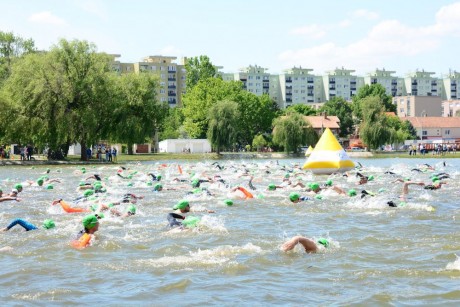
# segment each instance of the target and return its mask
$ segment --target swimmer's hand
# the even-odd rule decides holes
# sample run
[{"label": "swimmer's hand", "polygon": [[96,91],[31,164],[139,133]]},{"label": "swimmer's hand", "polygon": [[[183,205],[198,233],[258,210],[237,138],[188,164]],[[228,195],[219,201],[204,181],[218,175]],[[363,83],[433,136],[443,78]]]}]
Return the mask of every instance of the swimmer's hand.
[{"label": "swimmer's hand", "polygon": [[213,210],[207,210],[208,213],[215,213],[215,211]]}]

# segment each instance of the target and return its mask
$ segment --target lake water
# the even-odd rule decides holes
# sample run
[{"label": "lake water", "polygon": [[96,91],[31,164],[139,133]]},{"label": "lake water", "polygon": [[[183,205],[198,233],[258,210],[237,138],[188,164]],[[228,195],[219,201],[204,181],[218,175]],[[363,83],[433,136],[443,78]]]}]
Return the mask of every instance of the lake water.
[{"label": "lake water", "polygon": [[[164,161],[125,165],[124,175],[136,172],[130,180],[117,177],[118,165],[86,166],[86,174],[81,174],[81,166],[52,166],[48,177],[63,179],[50,190],[36,186],[25,186],[21,202],[1,202],[0,226],[4,227],[14,218],[21,217],[39,226],[48,217],[56,222],[56,229],[25,232],[20,226],[0,234],[0,300],[3,305],[151,305],[160,306],[247,305],[254,306],[277,305],[299,306],[304,305],[382,305],[458,305],[460,301],[460,237],[459,174],[460,160],[452,160],[428,159],[362,159],[362,173],[376,178],[364,186],[358,186],[356,176],[318,176],[296,169],[295,164],[302,166],[304,159],[271,161],[267,160],[236,160],[218,161],[224,169],[220,171],[212,161],[190,162]],[[119,199],[126,192],[146,196],[137,203],[137,215],[123,219],[107,214],[101,221],[96,241],[83,251],[74,249],[68,244],[82,228],[81,221],[84,214],[67,214],[58,206],[51,206],[52,199],[63,198],[75,206],[86,207],[95,201],[76,203],[72,201],[83,194],[76,190],[80,182],[94,173],[102,175],[108,191],[99,201],[106,203]],[[353,188],[359,193],[357,197],[340,196],[331,191],[323,191],[323,199],[293,204],[286,198],[293,190],[305,194],[300,188],[285,188],[267,192],[268,183],[281,184],[286,173],[290,176],[308,182],[324,183],[328,178],[346,190]],[[436,167],[434,173],[447,172],[451,177],[440,190],[430,191],[418,186],[411,186],[407,205],[395,209],[385,203],[390,200],[398,201],[402,183],[390,183],[397,178],[409,178],[429,183],[432,172],[411,171],[423,162]],[[166,216],[177,201],[184,198],[188,199],[194,209],[213,209],[215,213],[193,213],[202,217],[202,227],[189,231],[169,231]],[[192,189],[189,183],[171,181],[175,177],[189,179],[194,174],[201,177],[219,175],[231,186],[239,185],[248,188],[248,177],[242,175],[245,169],[254,176],[255,198],[244,200],[220,183],[202,183],[213,196],[204,193],[185,195]],[[0,167],[0,187],[7,192],[17,183],[38,179],[47,166]],[[303,235],[314,239],[327,238],[331,246],[315,254],[307,254],[298,246],[289,253],[280,252],[280,245],[293,235]],[[147,171],[162,175],[163,187],[177,189],[155,192],[148,184]],[[374,197],[359,198],[361,188],[377,193]],[[223,199],[234,198],[234,206],[225,206]],[[123,212],[127,204],[116,207]],[[391,169],[396,175],[384,174]]]}]

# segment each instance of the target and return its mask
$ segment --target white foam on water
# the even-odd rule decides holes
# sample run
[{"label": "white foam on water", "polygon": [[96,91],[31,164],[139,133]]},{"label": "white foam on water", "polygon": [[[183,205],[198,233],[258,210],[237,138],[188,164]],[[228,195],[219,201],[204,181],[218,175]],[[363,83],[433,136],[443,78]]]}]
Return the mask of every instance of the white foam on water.
[{"label": "white foam on water", "polygon": [[451,270],[460,271],[460,259],[458,255],[456,255],[457,259],[453,262],[448,263],[446,267],[446,270]]}]

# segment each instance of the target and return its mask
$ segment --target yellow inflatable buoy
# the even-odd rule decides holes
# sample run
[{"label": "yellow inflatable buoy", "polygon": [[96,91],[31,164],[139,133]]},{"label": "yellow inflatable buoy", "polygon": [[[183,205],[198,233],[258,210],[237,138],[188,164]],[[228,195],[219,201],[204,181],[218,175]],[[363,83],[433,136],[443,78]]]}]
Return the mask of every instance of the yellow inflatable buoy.
[{"label": "yellow inflatable buoy", "polygon": [[311,152],[312,154],[313,149],[311,145],[310,145],[306,151],[305,154],[306,157],[310,156]]},{"label": "yellow inflatable buoy", "polygon": [[356,166],[353,161],[351,161],[349,157],[337,140],[329,128],[326,129],[310,155],[303,167],[304,170],[309,170],[315,174],[330,174],[336,172],[344,172],[352,169]]}]

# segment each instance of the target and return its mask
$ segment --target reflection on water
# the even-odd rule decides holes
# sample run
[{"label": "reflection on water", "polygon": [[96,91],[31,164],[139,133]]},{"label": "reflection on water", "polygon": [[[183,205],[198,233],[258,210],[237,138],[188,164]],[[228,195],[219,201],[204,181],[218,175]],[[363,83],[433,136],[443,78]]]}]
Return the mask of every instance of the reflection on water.
[{"label": "reflection on water", "polygon": [[[25,184],[21,202],[1,202],[0,227],[5,227],[12,219],[20,217],[39,226],[48,217],[55,221],[56,229],[25,232],[19,226],[0,234],[0,300],[15,305],[42,303],[75,304],[102,302],[110,304],[191,305],[261,305],[272,304],[295,305],[363,304],[370,305],[401,304],[449,304],[460,299],[457,282],[460,277],[459,244],[460,234],[458,226],[459,159],[448,159],[445,167],[441,160],[371,159],[360,161],[364,167],[361,172],[376,178],[363,186],[357,186],[358,179],[352,171],[349,176],[316,176],[294,167],[303,164],[304,160],[282,160],[220,161],[218,166],[212,161],[189,162],[165,161],[123,165],[128,169],[121,171],[116,165],[88,166],[84,170],[79,166],[50,167],[49,179],[60,178],[62,183],[53,183],[53,190],[27,183],[43,175],[47,167],[0,167],[0,187],[6,193],[18,182]],[[75,206],[87,208],[94,203],[108,203],[120,200],[126,192],[146,197],[136,202],[137,212],[134,217],[122,218],[106,213],[92,246],[82,250],[74,250],[68,245],[81,228],[82,213],[65,214],[60,206],[51,206],[52,199],[63,198]],[[346,191],[352,188],[359,192],[357,197],[342,196],[332,191],[322,191],[322,198],[293,204],[287,198],[292,190],[306,195],[305,188],[288,186],[272,191],[267,190],[268,184],[282,185],[287,173],[292,182],[323,184],[329,179]],[[192,207],[201,211],[193,214],[202,218],[200,227],[189,231],[170,231],[165,217],[177,200],[189,199]],[[432,174],[442,172],[449,173],[448,184],[435,192],[412,185],[405,205],[394,208],[386,204],[391,200],[398,204],[403,184],[394,181],[399,177],[429,183]],[[279,250],[281,243],[295,235],[330,239],[330,247],[312,255],[306,254],[298,247],[286,254]],[[107,190],[95,199],[76,201],[84,192],[77,189],[80,183],[93,174],[99,174]],[[238,192],[232,193],[231,187],[242,185],[256,196],[252,199],[243,200]],[[162,176],[163,191],[154,192],[148,172]],[[207,190],[194,190],[190,184],[191,178],[209,178],[214,180],[200,184]],[[422,161],[435,167],[434,171],[414,171]],[[376,195],[359,198],[363,188]],[[115,207],[122,213],[129,205],[123,203]],[[256,190],[250,190],[248,182],[251,175]],[[233,198],[234,206],[227,206],[223,200]],[[217,213],[206,213],[209,208]]]}]

